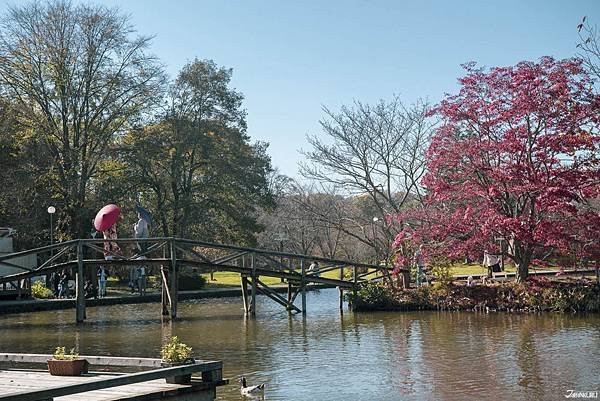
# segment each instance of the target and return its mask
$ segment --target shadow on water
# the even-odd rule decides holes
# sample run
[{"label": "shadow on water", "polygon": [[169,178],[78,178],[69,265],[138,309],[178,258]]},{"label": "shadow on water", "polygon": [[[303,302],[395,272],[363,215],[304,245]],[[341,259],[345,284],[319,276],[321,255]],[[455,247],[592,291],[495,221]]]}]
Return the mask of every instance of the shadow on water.
[{"label": "shadow on water", "polygon": [[596,316],[576,316],[556,314],[523,315],[445,312],[363,313],[340,312],[338,308],[338,291],[333,289],[308,294],[308,314],[288,315],[280,306],[259,295],[256,318],[244,317],[240,299],[198,300],[180,303],[180,320],[172,322],[160,318],[160,304],[142,304],[89,308],[87,324],[74,326],[74,310],[0,316],[0,352],[48,353],[57,345],[76,346],[81,354],[159,357],[160,346],[173,334],[193,347],[198,358],[224,360],[224,376],[232,379],[230,385],[219,389],[218,400],[242,400],[236,378],[244,375],[252,383],[267,382],[265,399],[272,400],[407,400],[508,399],[521,400],[562,399],[568,390],[597,390],[600,364],[600,318]]}]

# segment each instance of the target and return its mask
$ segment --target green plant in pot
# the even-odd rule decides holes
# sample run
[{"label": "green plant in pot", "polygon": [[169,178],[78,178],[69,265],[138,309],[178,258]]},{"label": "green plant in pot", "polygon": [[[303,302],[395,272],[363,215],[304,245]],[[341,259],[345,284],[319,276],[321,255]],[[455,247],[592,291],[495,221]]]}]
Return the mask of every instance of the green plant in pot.
[{"label": "green plant in pot", "polygon": [[52,358],[47,361],[50,374],[57,376],[78,376],[84,373],[88,373],[88,361],[84,359],[80,358],[78,354],[72,348],[68,354],[65,350],[65,347],[57,346]]},{"label": "green plant in pot", "polygon": [[[161,349],[162,366],[167,367],[189,364],[193,364],[195,361],[192,355],[193,351],[191,347],[179,341],[178,336],[172,336],[168,343],[164,344]],[[191,379],[191,374],[185,374],[187,375],[182,375],[166,378],[167,383],[182,384],[190,383]]]}]

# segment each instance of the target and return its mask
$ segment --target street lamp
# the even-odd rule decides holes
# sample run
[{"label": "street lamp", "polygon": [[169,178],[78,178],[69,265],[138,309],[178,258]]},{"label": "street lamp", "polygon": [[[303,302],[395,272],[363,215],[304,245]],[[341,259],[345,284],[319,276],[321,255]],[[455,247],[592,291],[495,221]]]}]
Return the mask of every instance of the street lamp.
[{"label": "street lamp", "polygon": [[53,243],[53,215],[56,211],[56,208],[53,206],[49,206],[47,210],[50,216],[50,245],[54,244]]}]

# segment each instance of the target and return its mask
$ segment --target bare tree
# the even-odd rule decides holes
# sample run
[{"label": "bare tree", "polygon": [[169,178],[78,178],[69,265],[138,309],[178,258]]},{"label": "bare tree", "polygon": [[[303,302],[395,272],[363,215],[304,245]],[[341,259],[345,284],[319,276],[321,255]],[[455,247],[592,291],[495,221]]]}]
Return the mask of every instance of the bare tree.
[{"label": "bare tree", "polygon": [[421,100],[408,108],[396,96],[389,102],[382,101],[373,106],[356,101],[352,107],[342,107],[340,113],[335,113],[324,107],[326,118],[320,122],[324,136],[311,135],[307,138],[313,150],[303,152],[308,162],[301,164],[300,171],[303,176],[320,184],[330,192],[345,195],[344,206],[326,210],[307,202],[303,206],[312,213],[324,224],[332,225],[361,243],[372,248],[377,261],[391,257],[391,244],[398,228],[388,218],[412,202],[419,202],[424,194],[419,183],[425,169],[425,153],[435,123],[427,117],[429,106]]},{"label": "bare tree", "polygon": [[154,57],[145,53],[151,39],[144,37],[132,38],[133,30],[126,16],[119,14],[118,10],[94,5],[80,4],[74,5],[67,1],[52,1],[48,3],[35,2],[10,8],[0,22],[0,86],[5,95],[15,100],[23,111],[21,118],[34,134],[45,142],[53,159],[54,188],[60,208],[62,232],[72,237],[80,236],[89,230],[89,219],[85,216],[85,201],[89,185],[98,169],[98,163],[106,157],[105,153],[117,135],[136,119],[160,91],[161,69]]},{"label": "bare tree", "polygon": [[577,27],[580,42],[576,45],[579,50],[578,56],[583,62],[584,66],[587,68],[589,73],[599,79],[600,79],[600,44],[598,34],[598,28],[590,24],[585,16]]}]

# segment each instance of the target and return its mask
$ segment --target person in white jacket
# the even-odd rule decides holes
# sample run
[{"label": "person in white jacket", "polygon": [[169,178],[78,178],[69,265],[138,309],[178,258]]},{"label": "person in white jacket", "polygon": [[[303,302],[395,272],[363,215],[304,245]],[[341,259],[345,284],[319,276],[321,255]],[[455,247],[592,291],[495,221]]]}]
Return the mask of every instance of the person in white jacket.
[{"label": "person in white jacket", "polygon": [[493,272],[500,272],[500,255],[495,254],[491,254],[486,250],[484,250],[484,253],[483,264],[488,270],[488,278],[491,278]]},{"label": "person in white jacket", "polygon": [[[143,239],[148,238],[149,234],[148,223],[141,215],[142,214],[138,213],[138,222],[134,226],[134,237],[137,239]],[[147,250],[147,243],[142,241],[137,243],[137,247],[141,256],[138,258],[145,258],[144,254]]]}]

